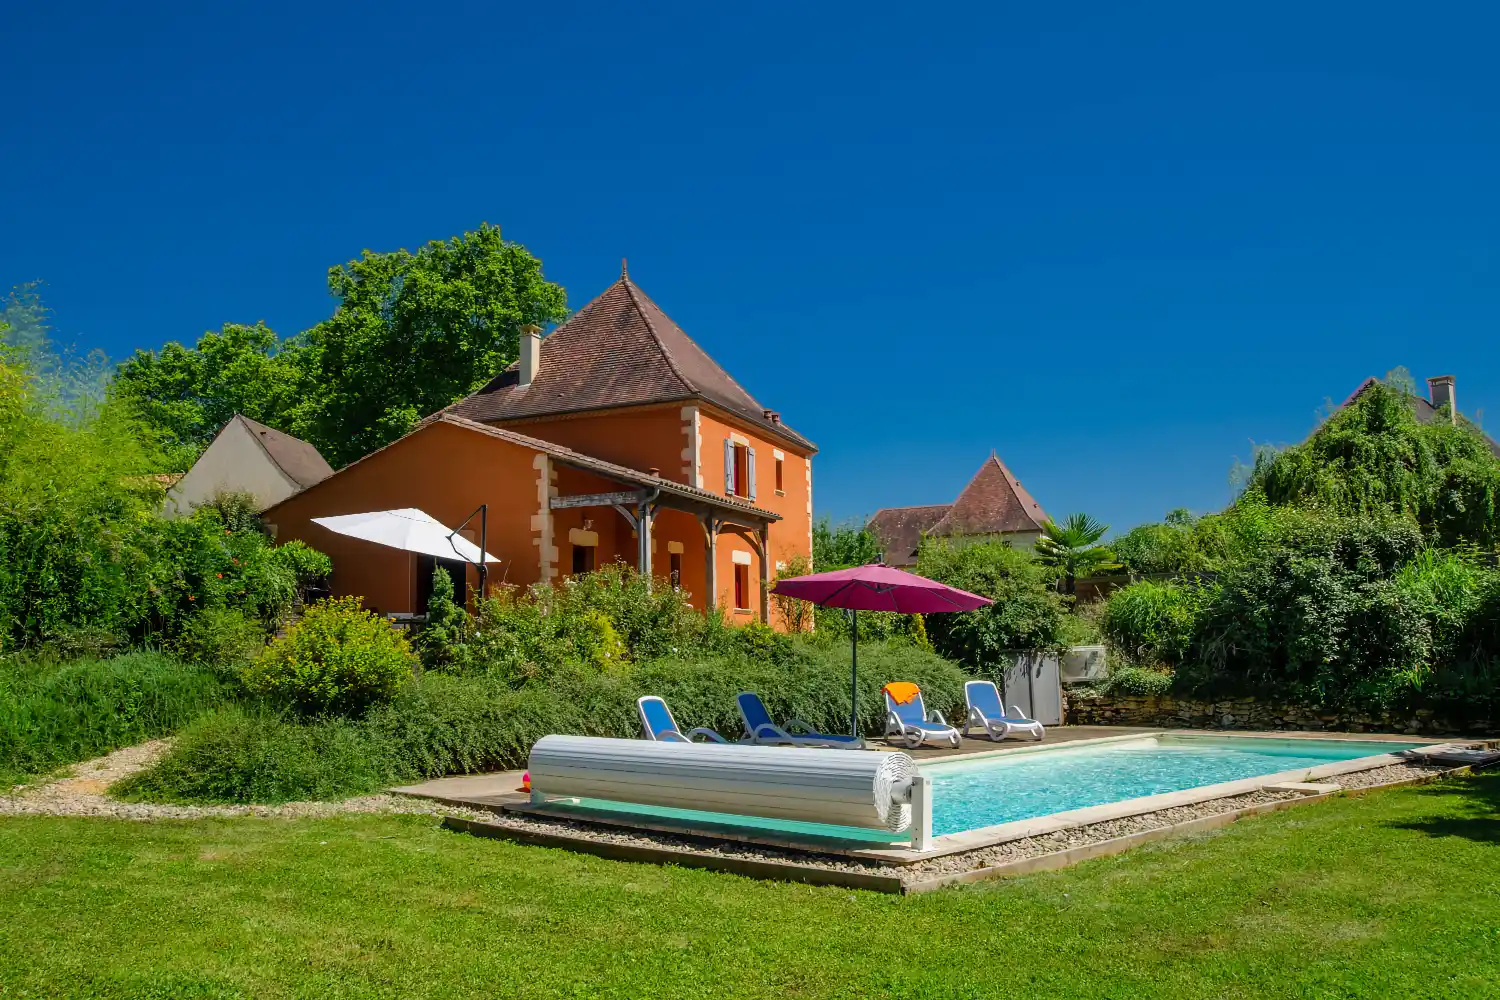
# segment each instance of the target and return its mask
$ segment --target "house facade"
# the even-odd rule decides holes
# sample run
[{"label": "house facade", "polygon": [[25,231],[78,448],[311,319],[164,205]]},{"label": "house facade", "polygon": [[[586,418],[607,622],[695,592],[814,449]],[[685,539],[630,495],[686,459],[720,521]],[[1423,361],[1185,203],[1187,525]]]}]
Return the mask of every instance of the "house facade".
[{"label": "house facade", "polygon": [[1017,547],[1031,548],[1041,535],[1048,515],[993,451],[953,503],[879,509],[867,524],[867,529],[880,540],[884,561],[889,565],[906,568],[915,565],[922,538],[960,536],[975,538],[997,538]]},{"label": "house facade", "polygon": [[162,515],[171,518],[186,516],[195,507],[224,492],[244,492],[255,496],[262,507],[270,506],[332,475],[333,470],[313,445],[236,413],[221,429],[193,466],[168,489]]},{"label": "house facade", "polygon": [[[768,589],[780,566],[811,553],[813,445],[743,389],[622,272],[620,279],[545,338],[534,328],[522,331],[520,359],[483,388],[426,419],[412,433],[264,512],[280,539],[299,538],[333,556],[335,593],[362,595],[370,606],[387,613],[422,611],[431,564],[416,556],[338,536],[310,522],[315,517],[406,507],[421,509],[454,527],[484,503],[487,550],[502,561],[490,566],[489,581],[519,585],[552,582],[620,560],[682,588],[697,608],[723,608],[732,622],[770,621]],[[479,519],[472,519],[462,533],[478,543]]]}]

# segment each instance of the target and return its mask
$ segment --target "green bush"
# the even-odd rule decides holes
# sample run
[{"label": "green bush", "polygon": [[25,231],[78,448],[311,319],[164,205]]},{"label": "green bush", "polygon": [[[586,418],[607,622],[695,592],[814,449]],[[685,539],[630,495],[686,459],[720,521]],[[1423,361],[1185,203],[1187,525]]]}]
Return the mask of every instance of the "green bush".
[{"label": "green bush", "polygon": [[272,558],[294,574],[299,584],[305,585],[326,578],[332,571],[332,562],[328,556],[298,540],[293,539],[276,546],[272,551]]},{"label": "green bush", "polygon": [[1134,696],[1160,696],[1168,693],[1173,686],[1174,676],[1170,671],[1154,668],[1124,665],[1112,667],[1107,677],[1096,687],[1101,693]]},{"label": "green bush", "polygon": [[917,569],[920,575],[993,599],[993,604],[975,612],[933,614],[926,618],[925,627],[934,651],[974,669],[986,668],[1004,659],[1011,651],[1053,649],[1059,645],[1067,606],[1054,587],[1057,572],[1038,563],[1030,554],[998,541],[954,541],[930,538],[921,545]]},{"label": "green bush", "polygon": [[389,701],[419,663],[405,636],[376,614],[363,610],[359,597],[345,597],[314,603],[283,637],[272,642],[247,669],[244,676],[247,689],[306,715],[328,714],[355,715],[375,704]]},{"label": "green bush", "polygon": [[114,786],[112,793],[127,800],[221,803],[278,803],[296,800],[331,800],[371,791],[386,784],[391,768],[364,728],[349,720],[333,718],[306,725],[275,715],[232,706],[202,717],[179,733],[170,751],[151,767]]},{"label": "green bush", "polygon": [[210,708],[226,700],[232,691],[212,669],[185,664],[155,653],[133,653],[106,660],[80,660],[63,663],[26,656],[0,657],[0,786],[21,776],[39,773],[142,741],[167,735]]},{"label": "green bush", "polygon": [[787,662],[794,654],[793,640],[790,636],[779,632],[764,623],[753,622],[744,626],[735,628],[732,633],[734,643],[740,652],[750,659],[779,664]]},{"label": "green bush", "polygon": [[1105,603],[1100,622],[1101,631],[1109,643],[1132,663],[1174,665],[1180,662],[1190,647],[1202,598],[1199,588],[1148,582],[1139,582],[1114,592]]},{"label": "green bush", "polygon": [[718,616],[700,614],[687,604],[688,595],[659,585],[651,586],[642,576],[623,566],[612,566],[568,579],[558,586],[540,584],[524,590],[496,587],[466,628],[455,658],[456,669],[467,673],[489,672],[519,683],[536,680],[565,665],[590,664],[596,669],[678,653],[728,650],[733,642],[732,632]]},{"label": "green bush", "polygon": [[171,646],[173,654],[187,661],[234,671],[242,670],[265,648],[268,633],[263,624],[237,609],[226,607],[208,607],[187,618]]},{"label": "green bush", "polygon": [[[796,716],[833,733],[847,731],[849,712],[849,654],[794,639],[790,658],[780,663],[736,651],[701,660],[663,659],[604,673],[576,663],[551,670],[546,680],[516,688],[506,676],[425,674],[402,688],[391,703],[373,707],[361,720],[325,719],[302,723],[274,716],[225,711],[190,728],[167,756],[131,784],[129,794],[138,798],[177,801],[278,801],[354,794],[427,777],[524,767],[531,745],[544,734],[565,733],[628,738],[640,735],[635,699],[650,693],[665,698],[682,727],[709,726],[734,739],[743,731],[734,696],[747,689],[759,693],[776,718]],[[883,731],[884,707],[879,688],[891,680],[910,680],[922,685],[928,706],[954,717],[963,707],[962,674],[955,666],[908,643],[870,644],[860,648],[859,704],[862,732],[877,736]]]},{"label": "green bush", "polygon": [[1322,547],[1278,548],[1223,574],[1199,614],[1192,654],[1177,671],[1196,688],[1273,693],[1316,706],[1361,709],[1388,709],[1416,690],[1431,660],[1431,630],[1416,601],[1388,578],[1406,540],[1357,521],[1348,523],[1346,531],[1326,534]]},{"label": "green bush", "polygon": [[465,657],[464,643],[468,632],[468,615],[457,602],[451,575],[442,566],[436,566],[433,573],[431,592],[428,603],[427,621],[418,633],[416,645],[424,667],[430,670],[453,670]]}]

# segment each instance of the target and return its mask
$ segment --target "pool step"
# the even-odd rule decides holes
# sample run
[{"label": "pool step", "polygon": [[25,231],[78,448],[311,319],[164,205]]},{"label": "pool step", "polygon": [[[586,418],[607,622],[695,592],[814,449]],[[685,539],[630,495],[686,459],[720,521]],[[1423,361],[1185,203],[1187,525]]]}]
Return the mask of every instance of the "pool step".
[{"label": "pool step", "polygon": [[1267,791],[1288,791],[1306,795],[1316,795],[1325,794],[1341,790],[1343,786],[1335,783],[1319,782],[1284,782],[1264,786]]}]

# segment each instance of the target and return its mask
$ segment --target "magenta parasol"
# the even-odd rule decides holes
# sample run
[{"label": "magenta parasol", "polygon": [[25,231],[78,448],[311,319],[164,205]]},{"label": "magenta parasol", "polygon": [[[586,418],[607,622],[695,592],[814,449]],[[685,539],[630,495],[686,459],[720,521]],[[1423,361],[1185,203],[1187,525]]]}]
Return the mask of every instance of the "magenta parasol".
[{"label": "magenta parasol", "polygon": [[821,606],[852,610],[853,652],[851,674],[851,735],[858,737],[857,672],[858,610],[916,614],[970,611],[992,604],[990,599],[881,564],[872,564],[778,581],[772,589],[773,594],[802,599]]}]

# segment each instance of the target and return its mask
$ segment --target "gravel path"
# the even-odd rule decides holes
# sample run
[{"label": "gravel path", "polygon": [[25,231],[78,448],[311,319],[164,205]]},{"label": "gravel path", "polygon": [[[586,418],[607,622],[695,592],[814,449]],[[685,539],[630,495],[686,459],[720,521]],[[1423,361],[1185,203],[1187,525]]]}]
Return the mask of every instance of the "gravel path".
[{"label": "gravel path", "polygon": [[111,785],[149,766],[170,746],[170,740],[158,740],[131,747],[75,765],[69,775],[40,785],[19,786],[8,794],[0,794],[0,816],[44,816],[103,817],[134,820],[191,819],[213,817],[319,818],[350,813],[397,813],[441,816],[458,815],[472,819],[489,819],[489,813],[444,806],[434,802],[384,794],[357,797],[338,802],[296,802],[279,805],[175,805],[124,802],[108,797],[106,791]]}]

